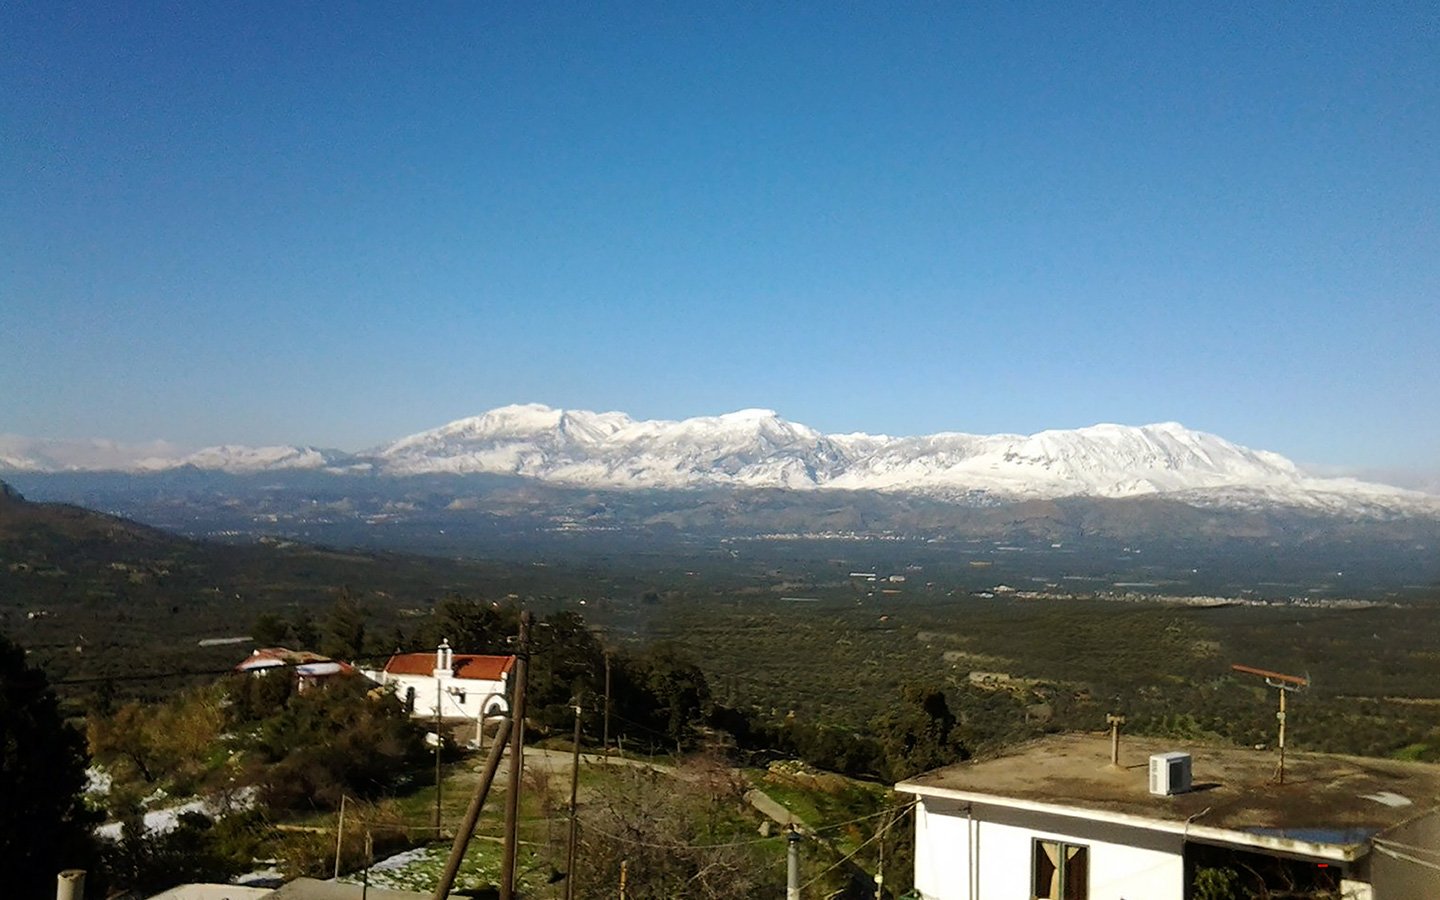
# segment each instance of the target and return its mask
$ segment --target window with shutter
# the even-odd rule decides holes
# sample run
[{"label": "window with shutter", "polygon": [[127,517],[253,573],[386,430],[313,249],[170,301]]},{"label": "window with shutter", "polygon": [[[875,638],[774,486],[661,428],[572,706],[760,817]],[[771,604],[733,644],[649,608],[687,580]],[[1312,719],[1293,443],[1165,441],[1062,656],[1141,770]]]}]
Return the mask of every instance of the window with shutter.
[{"label": "window with shutter", "polygon": [[1088,900],[1088,847],[1056,841],[1035,840],[1033,844],[1032,895],[1033,900]]}]

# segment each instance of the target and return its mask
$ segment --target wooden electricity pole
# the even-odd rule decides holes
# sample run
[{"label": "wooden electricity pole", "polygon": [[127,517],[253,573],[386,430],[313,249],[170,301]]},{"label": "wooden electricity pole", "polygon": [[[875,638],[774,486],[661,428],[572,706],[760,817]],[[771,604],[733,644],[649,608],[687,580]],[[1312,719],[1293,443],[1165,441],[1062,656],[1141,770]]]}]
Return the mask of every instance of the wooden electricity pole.
[{"label": "wooden electricity pole", "polygon": [[368,896],[369,876],[370,868],[374,861],[373,836],[371,830],[367,827],[364,837],[365,864],[362,876],[362,889],[361,894],[362,900]]},{"label": "wooden electricity pole", "polygon": [[434,825],[437,838],[441,835],[442,787],[441,757],[442,739],[442,720],[441,716],[442,696],[441,680],[437,677],[436,682],[435,721],[435,734],[436,740],[434,761],[435,775],[435,796]]},{"label": "wooden electricity pole", "polygon": [[483,772],[464,817],[458,828],[446,866],[433,895],[433,900],[446,900],[452,887],[489,791],[499,768],[501,758],[511,732],[512,724],[508,717],[500,722],[495,740],[485,764]]},{"label": "wooden electricity pole", "polygon": [[604,682],[605,698],[604,703],[603,720],[602,753],[608,762],[609,750],[610,720],[611,706],[611,653],[607,647],[604,654],[604,665],[605,669]]},{"label": "wooden electricity pole", "polygon": [[344,823],[345,805],[348,798],[343,792],[342,795],[338,817],[335,861],[334,872],[334,877],[337,881],[340,876],[344,827]]},{"label": "wooden electricity pole", "polygon": [[876,889],[875,900],[884,900],[885,862],[885,837],[895,818],[895,814],[893,811],[885,816],[883,824],[879,833],[878,850],[878,870],[874,880]]},{"label": "wooden electricity pole", "polygon": [[500,900],[513,900],[515,893],[515,878],[518,835],[519,805],[523,765],[525,706],[532,613],[528,610],[521,612],[517,645],[512,706],[513,730],[505,812],[505,829],[500,888]]},{"label": "wooden electricity pole", "polygon": [[574,708],[575,716],[573,742],[572,767],[569,804],[569,828],[567,850],[565,900],[573,900],[576,880],[576,859],[578,820],[577,812],[578,782],[580,761],[581,707],[577,702]]}]

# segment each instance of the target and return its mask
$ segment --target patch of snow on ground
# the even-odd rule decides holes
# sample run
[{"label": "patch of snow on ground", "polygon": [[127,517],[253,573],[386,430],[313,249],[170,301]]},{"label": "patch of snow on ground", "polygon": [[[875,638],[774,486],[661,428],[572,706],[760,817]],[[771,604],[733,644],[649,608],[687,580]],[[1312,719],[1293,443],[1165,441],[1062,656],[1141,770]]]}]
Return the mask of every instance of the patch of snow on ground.
[{"label": "patch of snow on ground", "polygon": [[112,777],[100,767],[91,765],[86,771],[86,782],[84,793],[91,796],[101,797],[109,795],[112,785]]},{"label": "patch of snow on ground", "polygon": [[273,863],[238,876],[232,879],[233,884],[240,886],[278,887],[285,883],[285,875]]},{"label": "patch of snow on ground", "polygon": [[392,871],[406,868],[413,863],[425,858],[428,854],[428,847],[419,847],[396,854],[380,861],[369,867],[372,875],[377,872]]},{"label": "patch of snow on ground", "polygon": [[[231,812],[247,809],[254,805],[257,798],[257,790],[253,786],[243,788],[231,795],[228,799],[216,796],[195,799],[176,805],[146,812],[142,818],[146,834],[164,834],[176,828],[182,815],[191,812],[199,812],[212,819],[217,819]],[[99,837],[113,841],[121,840],[123,823],[111,822],[97,827],[94,832]],[[147,800],[163,797],[163,792],[158,791]]]}]

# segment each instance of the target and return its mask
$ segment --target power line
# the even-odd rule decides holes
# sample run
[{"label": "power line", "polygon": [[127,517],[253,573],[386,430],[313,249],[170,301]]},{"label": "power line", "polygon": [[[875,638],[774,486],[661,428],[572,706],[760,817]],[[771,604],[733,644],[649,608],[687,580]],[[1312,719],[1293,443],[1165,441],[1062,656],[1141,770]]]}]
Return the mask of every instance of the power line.
[{"label": "power line", "polygon": [[224,669],[204,670],[174,670],[161,672],[104,676],[94,676],[62,679],[51,681],[51,685],[70,685],[113,682],[156,681],[184,677],[212,676],[236,673],[232,667]]},{"label": "power line", "polygon": [[1377,842],[1376,845],[1376,850],[1389,856],[1434,870],[1440,871],[1440,864],[1433,861],[1423,859],[1400,852]]},{"label": "power line", "polygon": [[[267,671],[279,668],[292,668],[326,662],[340,662],[337,660],[318,659],[307,662],[293,662],[277,661],[275,665],[247,672],[231,667],[220,669],[175,669],[156,672],[62,679],[51,681],[52,685],[65,685],[125,681],[165,680],[182,677],[213,676],[231,674],[252,674],[256,671]],[[371,662],[390,659],[394,654],[386,653],[354,657],[350,662]]]},{"label": "power line", "polygon": [[901,813],[878,830],[875,835],[859,845],[849,853],[837,860],[800,887],[802,891],[812,885],[834,869],[853,858],[867,846],[882,838],[903,816],[904,812],[908,812],[919,801],[914,801],[901,808],[897,808]]},{"label": "power line", "polygon": [[[681,841],[662,843],[650,842],[615,834],[590,824],[585,826],[586,830],[610,839],[633,845],[657,849],[714,849],[744,846],[774,842],[778,836],[708,844],[697,844]],[[807,834],[817,834],[832,831],[882,816],[906,812],[915,804],[912,802],[841,822],[807,829]],[[875,839],[873,837],[855,849],[855,853]],[[892,826],[887,825],[881,833]]]},{"label": "power line", "polygon": [[690,849],[697,850],[704,850],[746,846],[773,842],[775,837],[749,839],[741,841],[725,842],[709,844],[698,844],[681,841],[659,843],[632,838],[612,833],[591,824],[582,826],[584,831],[591,832],[610,839],[631,845],[664,850]]},{"label": "power line", "polygon": [[1419,847],[1398,842],[1382,837],[1372,838],[1372,842],[1377,845],[1384,845],[1392,848],[1435,856],[1440,856],[1440,850],[1429,848]]}]

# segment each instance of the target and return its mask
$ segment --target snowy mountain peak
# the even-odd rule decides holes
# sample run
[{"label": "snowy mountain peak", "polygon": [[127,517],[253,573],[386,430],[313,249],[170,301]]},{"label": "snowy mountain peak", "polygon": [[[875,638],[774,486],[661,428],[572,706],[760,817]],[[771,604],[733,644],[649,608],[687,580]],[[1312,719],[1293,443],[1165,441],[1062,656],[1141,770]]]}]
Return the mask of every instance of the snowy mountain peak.
[{"label": "snowy mountain peak", "polygon": [[723,414],[715,418],[722,422],[731,423],[762,422],[780,421],[780,416],[775,410],[762,408],[747,408]]},{"label": "snowy mountain peak", "polygon": [[563,412],[541,404],[525,404],[500,407],[477,416],[460,419],[420,434],[463,437],[499,433],[525,434],[542,432],[553,428],[558,424]]},{"label": "snowy mountain peak", "polygon": [[624,413],[558,409],[539,404],[509,405],[421,432],[355,456],[305,447],[214,447],[183,454],[162,443],[127,447],[99,441],[70,444],[0,437],[0,470],[40,471],[93,470],[155,471],[185,466],[239,473],[284,469],[308,469],[342,473],[361,471],[386,476],[483,473],[516,476],[562,485],[604,489],[729,487],[905,492],[939,497],[1007,499],[1168,495],[1201,505],[1302,505],[1335,511],[1384,509],[1440,515],[1440,498],[1352,479],[1311,477],[1278,453],[1250,449],[1172,421],[1134,427],[1109,423],[1068,430],[1048,430],[1029,435],[944,433],[907,437],[862,434],[827,435],[783,418],[774,410],[758,408],[681,420],[634,420]]},{"label": "snowy mountain peak", "polygon": [[347,456],[336,451],[326,451],[311,447],[275,446],[253,448],[244,446],[222,445],[203,449],[182,458],[178,464],[203,469],[224,471],[234,473],[256,472],[277,469],[322,469],[339,462]]}]

